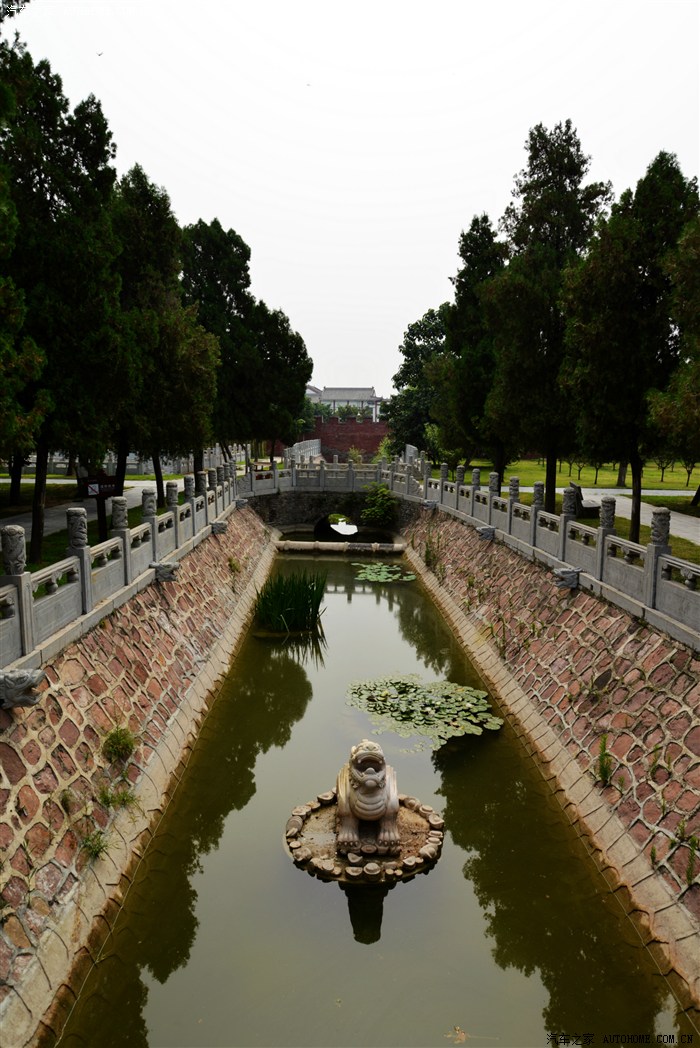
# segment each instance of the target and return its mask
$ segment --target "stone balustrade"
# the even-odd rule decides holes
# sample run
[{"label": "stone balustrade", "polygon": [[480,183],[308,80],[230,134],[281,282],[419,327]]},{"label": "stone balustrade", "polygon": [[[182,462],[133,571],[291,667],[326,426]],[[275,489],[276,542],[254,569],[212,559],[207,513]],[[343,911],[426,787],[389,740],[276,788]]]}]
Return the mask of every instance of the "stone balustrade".
[{"label": "stone balustrade", "polygon": [[307,464],[253,471],[238,479],[229,465],[184,477],[184,503],[179,504],[176,484],[169,482],[166,513],[156,514],[155,491],[145,490],[142,501],[142,523],[129,528],[125,498],[112,498],[112,531],[109,541],[88,548],[86,510],[68,509],[68,558],[38,572],[27,573],[24,530],[12,525],[1,530],[4,573],[0,578],[0,666],[38,666],[89,627],[97,611],[106,614],[131,596],[134,586],[145,586],[156,579],[154,564],[178,560],[212,530],[211,525],[235,508],[236,500],[287,492],[364,492],[376,483],[385,483],[399,499],[420,504],[430,504],[507,544],[521,555],[556,569],[578,568],[579,585],[700,651],[700,567],[673,556],[669,543],[669,510],[654,509],[651,542],[644,547],[615,536],[615,498],[602,497],[599,528],[576,522],[574,489],[565,489],[561,515],[544,511],[544,484],[535,483],[532,505],[521,504],[518,477],[511,477],[507,497],[501,494],[497,473],[490,473],[488,488],[482,488],[480,470],[473,470],[471,483],[465,484],[463,468],[451,482],[444,466],[439,479],[433,478],[423,455],[408,467],[397,459],[373,465]]},{"label": "stone balustrade", "polygon": [[1,529],[3,573],[0,577],[0,667],[37,668],[149,583],[157,579],[157,565],[178,561],[212,531],[212,525],[235,509],[236,479],[232,468],[224,467],[186,478],[184,502],[180,505],[176,482],[168,483],[166,512],[157,514],[155,490],[143,490],[140,524],[129,527],[126,498],[113,496],[111,538],[92,547],[88,546],[87,513],[83,506],[67,509],[68,550],[65,559],[34,572],[26,572],[26,546],[24,529],[14,524]]}]

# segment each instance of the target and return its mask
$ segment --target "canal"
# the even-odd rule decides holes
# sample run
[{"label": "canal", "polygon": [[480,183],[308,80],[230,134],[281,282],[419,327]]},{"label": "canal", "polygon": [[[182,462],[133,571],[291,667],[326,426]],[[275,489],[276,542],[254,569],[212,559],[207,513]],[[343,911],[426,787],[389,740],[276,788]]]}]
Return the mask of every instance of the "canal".
[{"label": "canal", "polygon": [[[454,740],[435,754],[418,737],[375,736],[369,715],[346,702],[347,685],[358,679],[411,674],[480,686],[478,679],[418,581],[378,583],[357,580],[357,568],[346,558],[278,558],[276,572],[317,568],[327,572],[322,645],[305,649],[249,634],[202,729],[195,750],[141,865],[114,928],[66,1026],[60,1048],[243,1048],[247,1046],[435,1046],[456,1043],[513,1048],[543,1047],[567,1036],[574,1043],[603,1044],[603,1035],[684,1032],[670,990],[539,773],[509,728]],[[427,874],[393,887],[377,910],[352,921],[347,898],[338,885],[319,881],[293,865],[283,847],[283,829],[292,807],[332,788],[351,747],[364,737],[376,737],[396,770],[400,792],[413,794],[445,815],[446,839],[440,862]]]}]

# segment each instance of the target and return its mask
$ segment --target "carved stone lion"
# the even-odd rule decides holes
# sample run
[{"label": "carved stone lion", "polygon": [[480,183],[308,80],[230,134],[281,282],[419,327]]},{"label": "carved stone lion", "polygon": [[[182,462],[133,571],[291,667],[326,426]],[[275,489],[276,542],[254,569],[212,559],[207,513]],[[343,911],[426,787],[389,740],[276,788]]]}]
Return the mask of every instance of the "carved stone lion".
[{"label": "carved stone lion", "polygon": [[391,850],[397,850],[399,846],[399,835],[397,825],[399,802],[395,770],[386,763],[382,748],[376,743],[366,739],[352,748],[348,763],[340,770],[337,780],[337,841],[340,852],[360,846],[360,822],[378,823],[377,834],[377,843]]},{"label": "carved stone lion", "polygon": [[35,690],[41,682],[45,679],[46,675],[43,670],[6,670],[0,672],[0,708],[29,707],[36,705],[40,696]]}]

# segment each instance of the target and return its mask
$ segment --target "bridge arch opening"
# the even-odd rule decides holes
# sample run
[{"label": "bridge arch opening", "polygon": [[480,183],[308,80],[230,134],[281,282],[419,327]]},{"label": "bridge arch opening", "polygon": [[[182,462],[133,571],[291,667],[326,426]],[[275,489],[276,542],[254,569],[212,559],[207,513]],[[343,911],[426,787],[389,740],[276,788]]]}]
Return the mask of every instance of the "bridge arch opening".
[{"label": "bridge arch opening", "polygon": [[329,513],[319,518],[314,525],[313,532],[315,541],[343,541],[350,540],[358,534],[358,525],[347,516],[341,513]]}]

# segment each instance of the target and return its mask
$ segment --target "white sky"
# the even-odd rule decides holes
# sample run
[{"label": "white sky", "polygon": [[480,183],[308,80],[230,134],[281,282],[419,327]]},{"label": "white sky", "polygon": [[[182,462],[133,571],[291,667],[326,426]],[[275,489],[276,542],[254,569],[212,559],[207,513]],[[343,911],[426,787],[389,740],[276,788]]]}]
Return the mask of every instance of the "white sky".
[{"label": "white sky", "polygon": [[252,293],[287,314],[314,361],[314,385],[374,385],[378,394],[387,396],[401,359],[398,349],[407,326],[451,296],[459,236],[475,214],[487,213],[496,223],[510,200],[514,176],[526,164],[525,143],[530,127],[571,119],[592,162],[591,179],[611,180],[616,194],[636,183],[660,149],[676,153],[685,176],[697,175],[700,167],[700,0],[372,0],[35,0],[2,28],[19,34],[35,60],[48,58],[73,106],[91,92],[100,100],[115,140],[119,175],[139,162],[151,180],[166,189],[181,225],[217,217],[225,228],[234,228],[251,248]]}]

